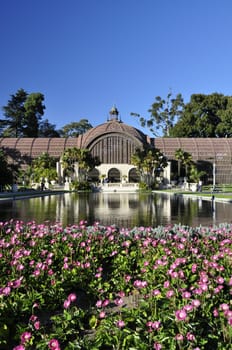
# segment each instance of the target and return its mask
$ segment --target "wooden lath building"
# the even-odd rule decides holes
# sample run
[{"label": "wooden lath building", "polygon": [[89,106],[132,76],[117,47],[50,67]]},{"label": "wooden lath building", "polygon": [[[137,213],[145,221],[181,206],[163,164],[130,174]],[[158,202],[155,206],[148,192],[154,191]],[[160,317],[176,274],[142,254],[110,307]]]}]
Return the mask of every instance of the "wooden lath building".
[{"label": "wooden lath building", "polygon": [[89,149],[93,156],[98,156],[102,164],[95,171],[95,176],[99,177],[104,173],[106,177],[113,172],[116,181],[121,181],[122,177],[126,176],[129,181],[136,178],[136,169],[131,163],[131,157],[137,148],[142,148],[143,146],[150,145],[159,149],[166,155],[169,161],[169,168],[165,173],[167,182],[171,180],[172,168],[172,164],[176,163],[175,154],[176,150],[180,149],[191,154],[193,159],[201,169],[205,170],[207,174],[207,181],[212,182],[212,169],[214,164],[215,170],[215,178],[217,184],[232,184],[232,139],[228,138],[150,138],[139,130],[122,122],[119,118],[119,113],[114,106],[109,113],[109,118],[106,122],[87,131],[86,133],[75,138],[0,138],[0,147],[5,150],[11,162],[17,163],[23,168],[32,163],[32,160],[43,153],[47,153],[59,160],[65,150],[73,147]]}]

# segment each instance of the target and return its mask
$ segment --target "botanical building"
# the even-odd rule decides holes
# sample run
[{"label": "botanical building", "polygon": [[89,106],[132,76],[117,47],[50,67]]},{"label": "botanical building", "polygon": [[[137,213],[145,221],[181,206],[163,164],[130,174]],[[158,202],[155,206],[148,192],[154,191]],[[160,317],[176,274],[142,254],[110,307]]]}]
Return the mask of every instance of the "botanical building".
[{"label": "botanical building", "polygon": [[[106,177],[112,182],[119,182],[124,179],[129,182],[138,182],[138,176],[135,168],[131,163],[131,157],[135,152],[136,149],[148,144],[161,150],[168,158],[169,164],[164,173],[164,178],[168,183],[173,175],[174,166],[176,162],[175,155],[176,150],[180,149],[191,154],[193,158],[200,168],[205,170],[207,174],[205,180],[212,183],[214,175],[214,181],[219,184],[225,184],[232,183],[232,140],[229,138],[150,138],[139,130],[122,122],[119,117],[118,111],[114,106],[110,111],[108,121],[89,130],[84,134],[76,138],[0,138],[0,146],[6,151],[9,158],[12,162],[18,163],[25,168],[32,160],[40,155],[44,152],[55,157],[59,160],[65,149],[75,147],[89,149],[93,156],[98,156],[101,163],[89,176],[94,180]],[[61,168],[60,166],[62,176],[62,165]]]}]

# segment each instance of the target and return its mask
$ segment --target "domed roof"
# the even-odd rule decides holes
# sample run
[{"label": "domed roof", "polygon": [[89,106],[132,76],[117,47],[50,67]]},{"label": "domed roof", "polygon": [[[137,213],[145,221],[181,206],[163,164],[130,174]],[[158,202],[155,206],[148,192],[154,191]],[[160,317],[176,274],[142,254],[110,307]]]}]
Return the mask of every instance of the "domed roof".
[{"label": "domed roof", "polygon": [[87,148],[94,140],[107,134],[120,133],[131,138],[135,138],[138,141],[142,143],[147,143],[147,136],[139,130],[120,121],[113,119],[114,120],[109,120],[108,122],[101,124],[87,131],[83,136],[82,143],[82,147],[86,147]]}]

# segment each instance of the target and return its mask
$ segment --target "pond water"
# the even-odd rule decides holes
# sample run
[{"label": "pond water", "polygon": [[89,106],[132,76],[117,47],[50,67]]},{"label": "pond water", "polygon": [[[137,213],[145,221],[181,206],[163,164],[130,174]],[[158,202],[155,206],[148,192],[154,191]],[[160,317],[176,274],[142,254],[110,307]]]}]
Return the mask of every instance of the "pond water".
[{"label": "pond water", "polygon": [[0,220],[5,221],[12,218],[22,220],[26,222],[34,220],[38,223],[42,223],[47,220],[52,223],[59,222],[64,226],[75,224],[84,219],[90,225],[97,221],[102,225],[110,225],[114,224],[120,227],[132,228],[137,226],[151,226],[155,227],[160,225],[175,224],[179,224],[191,226],[201,226],[217,225],[221,223],[232,223],[232,204],[228,203],[220,203],[209,200],[203,200],[199,198],[192,198],[167,194],[163,194],[153,193],[149,194],[141,193],[66,193],[64,194],[52,195],[41,197],[18,200],[0,201]]}]

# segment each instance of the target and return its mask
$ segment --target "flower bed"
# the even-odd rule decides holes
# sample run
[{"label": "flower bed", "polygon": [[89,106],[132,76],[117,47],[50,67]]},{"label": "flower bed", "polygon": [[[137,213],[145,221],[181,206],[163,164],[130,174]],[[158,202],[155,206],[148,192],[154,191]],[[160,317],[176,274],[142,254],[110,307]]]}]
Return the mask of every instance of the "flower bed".
[{"label": "flower bed", "polygon": [[0,349],[54,349],[92,349],[124,349],[128,350],[173,349],[231,349],[232,333],[232,305],[231,301],[232,287],[232,226],[227,224],[217,227],[193,228],[176,225],[170,227],[119,229],[113,226],[103,227],[97,223],[90,227],[84,222],[65,228],[59,225],[28,223],[13,221],[0,223]]}]

